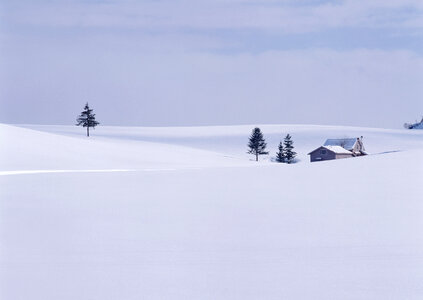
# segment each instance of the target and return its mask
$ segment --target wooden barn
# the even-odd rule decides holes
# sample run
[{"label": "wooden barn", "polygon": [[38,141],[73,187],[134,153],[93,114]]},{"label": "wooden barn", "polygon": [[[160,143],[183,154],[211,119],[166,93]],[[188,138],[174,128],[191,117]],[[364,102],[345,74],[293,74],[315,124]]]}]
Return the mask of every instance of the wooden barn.
[{"label": "wooden barn", "polygon": [[354,157],[359,156],[366,155],[365,149],[361,138],[354,138],[332,139],[328,139],[323,145],[309,153],[311,162],[329,160]]}]

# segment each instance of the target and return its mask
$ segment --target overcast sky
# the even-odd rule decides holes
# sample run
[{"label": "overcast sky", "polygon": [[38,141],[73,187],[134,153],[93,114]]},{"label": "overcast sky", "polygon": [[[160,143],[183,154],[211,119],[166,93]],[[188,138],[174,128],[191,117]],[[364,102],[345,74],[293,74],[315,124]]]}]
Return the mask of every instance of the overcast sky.
[{"label": "overcast sky", "polygon": [[0,0],[0,123],[74,124],[77,116],[87,100],[94,109],[100,122],[106,125],[171,126],[268,123],[325,124],[399,128],[405,123],[420,119],[423,114],[423,0],[356,0],[334,1],[312,0],[152,0],[145,1],[125,0],[19,0]]}]

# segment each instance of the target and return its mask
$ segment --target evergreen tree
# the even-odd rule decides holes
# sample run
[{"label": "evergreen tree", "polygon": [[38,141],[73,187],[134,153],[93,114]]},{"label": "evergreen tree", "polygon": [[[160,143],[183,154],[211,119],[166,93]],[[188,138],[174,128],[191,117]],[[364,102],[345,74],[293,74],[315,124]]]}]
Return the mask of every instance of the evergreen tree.
[{"label": "evergreen tree", "polygon": [[289,165],[293,161],[296,156],[296,152],[293,151],[294,148],[292,138],[288,133],[287,135],[284,139],[284,151],[285,163],[286,161]]},{"label": "evergreen tree", "polygon": [[258,161],[258,156],[260,155],[267,154],[269,153],[265,151],[267,145],[260,129],[258,128],[254,128],[250,137],[249,140],[248,146],[250,150],[246,153],[253,154],[256,156],[256,161]]},{"label": "evergreen tree", "polygon": [[281,163],[285,162],[285,154],[282,142],[281,141],[278,147],[278,152],[276,154],[276,161]]},{"label": "evergreen tree", "polygon": [[96,126],[100,124],[100,123],[95,120],[95,114],[93,114],[93,109],[90,109],[88,103],[89,102],[87,102],[84,108],[84,111],[82,112],[81,113],[77,119],[77,126],[82,126],[87,128],[87,135],[89,138],[89,128],[91,127],[95,128]]}]

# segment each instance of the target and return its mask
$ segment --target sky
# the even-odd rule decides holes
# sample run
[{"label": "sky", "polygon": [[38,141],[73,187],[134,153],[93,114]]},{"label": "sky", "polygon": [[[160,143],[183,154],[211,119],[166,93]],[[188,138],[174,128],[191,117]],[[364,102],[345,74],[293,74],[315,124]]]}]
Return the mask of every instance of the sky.
[{"label": "sky", "polygon": [[88,101],[102,125],[143,126],[184,126],[250,124],[320,124],[394,128],[402,128],[403,123],[420,120],[423,115],[423,1],[419,0],[279,0],[119,0],[20,0],[0,0],[0,122],[15,124],[56,124],[73,125],[84,104]]}]

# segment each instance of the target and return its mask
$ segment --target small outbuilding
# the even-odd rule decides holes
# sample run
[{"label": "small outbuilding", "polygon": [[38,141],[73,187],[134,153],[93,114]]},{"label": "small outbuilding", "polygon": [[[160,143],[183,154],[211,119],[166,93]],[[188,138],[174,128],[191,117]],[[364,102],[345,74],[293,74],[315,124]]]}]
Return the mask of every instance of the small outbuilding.
[{"label": "small outbuilding", "polygon": [[362,137],[358,138],[354,138],[332,139],[328,139],[323,145],[309,153],[311,162],[329,160],[354,157],[357,156],[366,155],[366,154],[362,140]]}]

